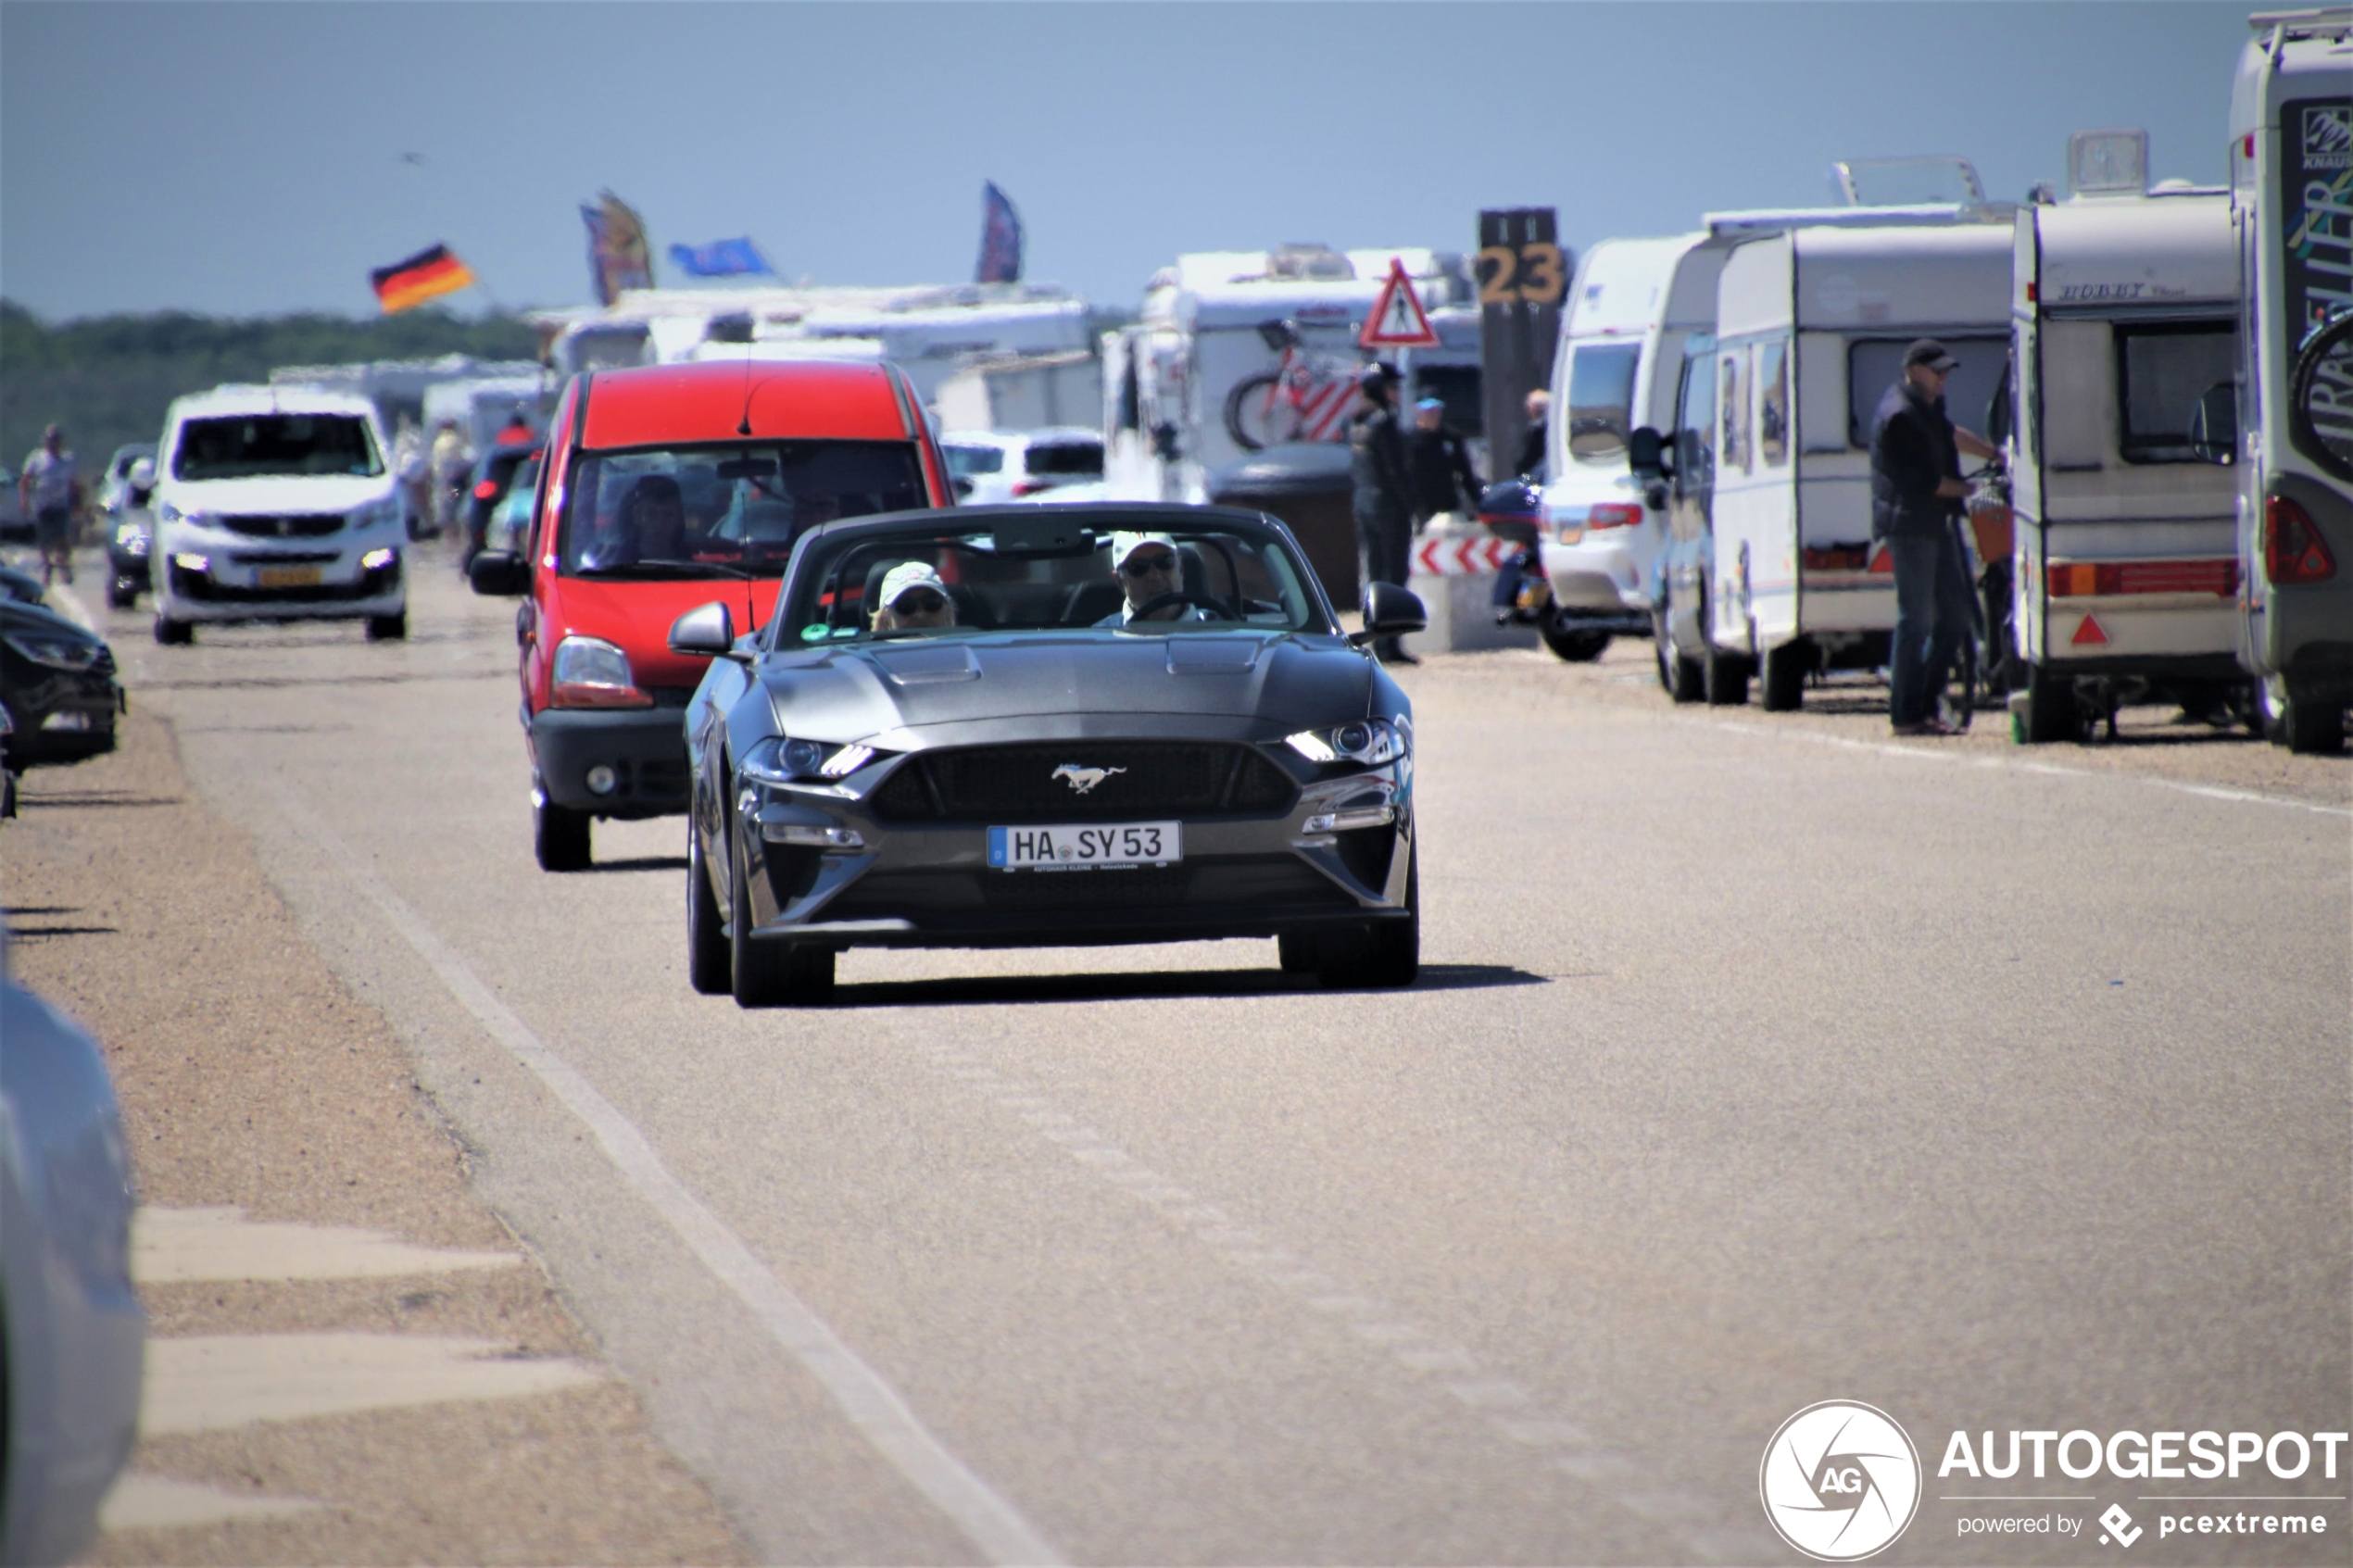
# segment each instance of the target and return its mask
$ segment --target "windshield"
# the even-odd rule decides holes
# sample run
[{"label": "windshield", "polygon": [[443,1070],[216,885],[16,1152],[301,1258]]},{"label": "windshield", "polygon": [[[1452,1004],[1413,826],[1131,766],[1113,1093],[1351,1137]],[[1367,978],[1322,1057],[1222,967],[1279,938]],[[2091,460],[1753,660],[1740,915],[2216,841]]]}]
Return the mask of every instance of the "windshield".
[{"label": "windshield", "polygon": [[[1263,523],[1212,514],[1175,527],[1167,511],[1126,519],[1095,512],[1078,521],[999,520],[981,526],[935,515],[887,532],[860,532],[813,541],[779,601],[773,645],[782,650],[838,640],[957,636],[981,632],[1097,628],[1154,633],[1246,626],[1272,631],[1331,631],[1308,568],[1276,530]],[[894,605],[881,604],[887,578]]]},{"label": "windshield", "polygon": [[1607,461],[1622,456],[1630,428],[1635,380],[1641,352],[1640,344],[1588,344],[1575,347],[1568,381],[1569,398],[1567,445],[1570,455],[1581,462]]},{"label": "windshield", "polygon": [[942,446],[950,478],[968,478],[998,473],[1003,467],[1004,452],[999,447],[967,445],[947,444]]},{"label": "windshield", "polygon": [[182,426],[171,471],[180,480],[197,481],[271,476],[377,476],[385,471],[367,420],[354,415],[260,414],[190,420]]},{"label": "windshield", "polygon": [[692,576],[779,575],[799,534],[821,522],[926,506],[914,445],[904,442],[809,440],[743,443],[585,455],[567,482],[569,492],[560,545],[561,570],[566,575]]},{"label": "windshield", "polygon": [[1100,478],[1104,473],[1104,452],[1101,443],[1074,442],[1032,445],[1026,455],[1025,469],[1032,476]]}]

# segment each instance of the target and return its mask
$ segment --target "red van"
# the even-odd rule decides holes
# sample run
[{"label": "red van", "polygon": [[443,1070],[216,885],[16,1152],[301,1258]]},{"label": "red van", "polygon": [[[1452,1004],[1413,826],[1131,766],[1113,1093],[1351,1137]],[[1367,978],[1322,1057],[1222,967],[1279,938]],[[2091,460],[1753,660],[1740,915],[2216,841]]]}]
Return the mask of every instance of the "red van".
[{"label": "red van", "polygon": [[478,555],[470,574],[477,593],[529,596],[517,615],[522,716],[532,769],[537,860],[547,872],[583,870],[591,862],[590,822],[685,813],[689,796],[682,716],[709,660],[671,653],[666,633],[680,613],[718,598],[731,605],[739,626],[757,627],[769,616],[792,543],[812,525],[837,518],[954,504],[947,469],[906,377],[895,367],[870,363],[712,363],[585,372],[570,383],[551,423],[525,555]]}]

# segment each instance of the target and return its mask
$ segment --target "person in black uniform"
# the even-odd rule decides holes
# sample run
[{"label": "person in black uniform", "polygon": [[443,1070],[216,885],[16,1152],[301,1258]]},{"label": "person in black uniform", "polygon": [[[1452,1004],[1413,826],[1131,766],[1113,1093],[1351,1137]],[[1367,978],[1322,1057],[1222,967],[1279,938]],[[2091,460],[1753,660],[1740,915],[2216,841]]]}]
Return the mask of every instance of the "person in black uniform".
[{"label": "person in black uniform", "polygon": [[[1403,587],[1406,579],[1413,522],[1413,493],[1408,455],[1395,404],[1396,370],[1386,363],[1375,363],[1359,373],[1358,383],[1365,406],[1354,415],[1351,424],[1353,512],[1359,538],[1360,583],[1384,582]],[[1385,663],[1416,663],[1419,661],[1403,649],[1401,640],[1393,636],[1375,640],[1374,654]]]},{"label": "person in black uniform", "polygon": [[1443,424],[1444,406],[1441,399],[1432,395],[1416,402],[1414,431],[1408,439],[1410,466],[1415,490],[1416,522],[1418,530],[1439,514],[1461,512],[1476,514],[1481,484],[1470,462],[1464,437]]}]

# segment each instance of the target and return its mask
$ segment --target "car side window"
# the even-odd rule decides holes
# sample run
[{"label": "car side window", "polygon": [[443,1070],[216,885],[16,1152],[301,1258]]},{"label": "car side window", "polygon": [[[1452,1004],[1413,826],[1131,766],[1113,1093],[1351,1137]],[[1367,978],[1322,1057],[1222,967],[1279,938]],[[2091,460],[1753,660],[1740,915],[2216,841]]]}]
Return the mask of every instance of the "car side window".
[{"label": "car side window", "polygon": [[1759,395],[1758,447],[1764,463],[1774,468],[1786,465],[1789,455],[1789,371],[1787,341],[1780,340],[1763,345],[1758,351],[1760,361],[1757,377]]},{"label": "car side window", "polygon": [[1734,349],[1718,354],[1720,456],[1725,467],[1745,472],[1750,470],[1748,387],[1744,371],[1745,349]]},{"label": "car side window", "polygon": [[1677,442],[1677,469],[1686,493],[1704,491],[1713,483],[1717,443],[1717,357],[1711,345],[1706,351],[1686,357],[1680,390]]}]

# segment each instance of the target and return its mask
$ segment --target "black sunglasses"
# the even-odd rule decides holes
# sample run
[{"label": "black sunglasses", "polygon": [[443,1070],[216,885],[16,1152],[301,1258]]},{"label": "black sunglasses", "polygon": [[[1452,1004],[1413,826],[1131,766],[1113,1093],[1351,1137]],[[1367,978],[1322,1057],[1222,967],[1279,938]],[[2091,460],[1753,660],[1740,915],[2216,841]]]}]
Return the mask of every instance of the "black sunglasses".
[{"label": "black sunglasses", "polygon": [[1170,572],[1176,571],[1176,559],[1173,554],[1163,553],[1147,558],[1132,558],[1118,568],[1125,576],[1140,577],[1155,572]]},{"label": "black sunglasses", "polygon": [[944,608],[947,602],[944,596],[936,592],[927,590],[908,590],[892,602],[891,608],[912,613],[934,613]]}]

